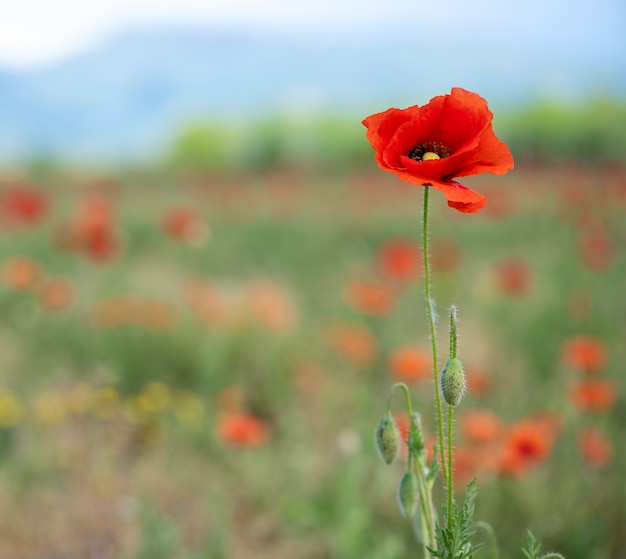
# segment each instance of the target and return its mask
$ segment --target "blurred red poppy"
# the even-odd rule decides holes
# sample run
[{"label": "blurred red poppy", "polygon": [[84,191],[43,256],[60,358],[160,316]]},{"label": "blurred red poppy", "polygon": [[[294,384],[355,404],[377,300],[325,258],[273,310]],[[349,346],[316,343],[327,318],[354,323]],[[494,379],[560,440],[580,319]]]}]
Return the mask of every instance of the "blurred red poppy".
[{"label": "blurred red poppy", "polygon": [[4,225],[13,226],[32,225],[44,218],[49,207],[49,198],[45,193],[25,185],[4,190],[0,194],[0,222]]},{"label": "blurred red poppy", "polygon": [[369,365],[376,356],[378,349],[376,339],[371,331],[365,326],[358,324],[343,323],[335,326],[330,332],[330,342],[337,352],[348,360],[356,365],[363,366]]},{"label": "blurred red poppy", "polygon": [[566,340],[562,346],[561,352],[564,363],[573,369],[582,370],[586,372],[598,372],[605,366],[606,360],[606,349],[605,345],[601,340],[588,336],[573,336]]},{"label": "blurred red poppy", "polygon": [[605,411],[613,407],[617,399],[617,389],[614,383],[609,380],[587,380],[576,383],[573,387],[571,393],[572,404],[581,411]]},{"label": "blurred red poppy", "polygon": [[2,283],[9,289],[19,291],[25,291],[34,289],[42,274],[42,269],[40,264],[32,258],[20,256],[16,256],[5,261],[2,266]]},{"label": "blurred red poppy", "polygon": [[49,310],[60,310],[67,307],[72,303],[74,296],[74,288],[70,281],[62,277],[48,277],[42,281],[38,288],[38,296],[40,304],[45,308]]},{"label": "blurred red poppy", "polygon": [[475,213],[485,206],[487,198],[452,180],[456,177],[470,176],[486,172],[501,176],[514,167],[513,158],[507,146],[496,137],[492,129],[492,115],[485,100],[477,94],[458,88],[453,88],[450,94],[434,97],[428,104],[421,107],[417,105],[404,109],[393,108],[367,117],[363,122],[367,129],[367,137],[375,151],[375,159],[380,167],[395,174],[401,179],[420,186],[430,185],[444,193],[450,207],[466,213]]},{"label": "blurred red poppy", "polygon": [[584,429],[579,433],[578,442],[578,447],[584,459],[592,466],[596,468],[602,468],[608,465],[612,458],[613,452],[613,447],[603,434],[597,428],[589,427]]},{"label": "blurred red poppy", "polygon": [[481,443],[489,443],[497,440],[502,430],[502,423],[498,416],[487,410],[481,410],[475,409],[467,412],[459,419],[459,428],[463,435],[472,442]]},{"label": "blurred red poppy", "polygon": [[519,297],[526,295],[530,291],[532,282],[532,270],[526,261],[518,258],[505,260],[496,265],[496,269],[500,290],[504,293],[508,295]]},{"label": "blurred red poppy", "polygon": [[357,311],[366,314],[378,316],[388,313],[394,302],[395,294],[391,287],[381,282],[370,281],[366,282],[362,281],[353,281],[347,286],[346,299],[348,304]]},{"label": "blurred red poppy", "polygon": [[378,253],[378,260],[382,273],[391,278],[402,281],[411,280],[422,271],[422,256],[419,246],[414,242],[402,240],[392,240],[381,246]]},{"label": "blurred red poppy", "polygon": [[547,458],[551,450],[554,436],[543,422],[527,419],[515,424],[510,430],[505,439],[501,463],[501,470],[503,474],[516,477],[524,473],[534,464]]},{"label": "blurred red poppy", "polygon": [[478,397],[482,397],[486,395],[489,390],[490,380],[488,373],[480,368],[472,367],[468,367],[465,371],[467,390],[468,394]]},{"label": "blurred red poppy", "polygon": [[217,431],[218,437],[223,443],[235,446],[246,447],[256,447],[264,445],[269,439],[270,435],[269,425],[264,421],[248,413],[230,413],[222,416],[218,423]]},{"label": "blurred red poppy", "polygon": [[56,240],[61,248],[78,251],[83,253],[95,260],[103,261],[112,259],[119,254],[120,242],[115,228],[114,209],[111,203],[103,199],[87,199],[79,207],[76,215],[73,219],[59,227],[56,232]]},{"label": "blurred red poppy", "polygon": [[609,268],[613,258],[613,247],[605,227],[602,223],[593,223],[588,225],[583,225],[579,226],[578,243],[579,250],[583,263],[590,269],[601,272]]},{"label": "blurred red poppy", "polygon": [[208,228],[206,223],[200,215],[190,210],[179,208],[174,208],[167,211],[162,220],[162,227],[164,232],[173,239],[178,240],[190,245],[199,246],[203,245],[208,237]]},{"label": "blurred red poppy", "polygon": [[407,382],[413,381],[426,380],[431,379],[431,363],[432,359],[429,352],[420,348],[408,347],[401,347],[392,352],[389,358],[389,370],[394,379]]}]

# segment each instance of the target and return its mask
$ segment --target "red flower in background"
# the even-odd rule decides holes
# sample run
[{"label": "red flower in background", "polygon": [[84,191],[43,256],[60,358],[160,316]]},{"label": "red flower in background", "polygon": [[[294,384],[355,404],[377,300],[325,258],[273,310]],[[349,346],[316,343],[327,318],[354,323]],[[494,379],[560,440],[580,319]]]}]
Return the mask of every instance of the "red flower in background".
[{"label": "red flower in background", "polygon": [[617,389],[614,383],[609,380],[588,380],[578,382],[572,387],[571,394],[572,404],[581,411],[590,412],[598,412],[605,411],[612,408],[615,404],[617,399]]},{"label": "red flower in background", "polygon": [[270,429],[268,424],[264,421],[250,414],[241,412],[242,413],[228,413],[222,416],[219,420],[217,428],[217,433],[218,437],[223,443],[234,446],[245,447],[256,447],[264,445],[270,439]]},{"label": "red flower in background", "polygon": [[489,390],[490,380],[488,373],[480,368],[470,367],[465,370],[465,372],[467,387],[467,393],[473,396],[482,397],[486,395]]},{"label": "red flower in background", "polygon": [[430,379],[431,363],[432,359],[429,352],[420,348],[410,347],[401,347],[392,352],[389,358],[389,369],[392,377],[400,381],[410,382],[413,381],[426,380]]},{"label": "red flower in background", "polygon": [[490,443],[496,441],[500,435],[503,428],[500,418],[492,412],[485,410],[474,409],[467,412],[459,419],[459,428],[466,438],[476,443]]},{"label": "red flower in background", "polygon": [[487,198],[452,180],[456,177],[470,176],[486,172],[501,176],[513,168],[514,162],[508,147],[496,137],[492,129],[492,114],[483,98],[476,94],[460,88],[453,88],[450,94],[433,98],[428,104],[421,107],[417,105],[404,109],[391,108],[386,111],[369,116],[363,122],[367,129],[367,137],[375,151],[375,159],[380,167],[395,174],[401,179],[420,186],[430,185],[444,193],[450,207],[466,213],[475,213],[485,206]]},{"label": "red flower in background", "polygon": [[348,304],[357,311],[367,314],[377,316],[383,315],[389,312],[395,300],[395,294],[392,288],[384,283],[372,281],[365,282],[361,281],[353,281],[347,286],[346,299]]},{"label": "red flower in background", "polygon": [[190,210],[179,208],[181,209],[171,209],[163,216],[162,223],[162,227],[165,233],[172,238],[191,245],[201,246],[208,237],[208,228],[206,223],[200,215]]},{"label": "red flower in background", "polygon": [[606,360],[606,349],[605,345],[601,340],[588,336],[574,336],[564,342],[561,351],[563,360],[570,368],[581,370],[588,372],[598,372],[605,366]]},{"label": "red flower in background", "polygon": [[584,428],[579,434],[578,439],[578,447],[584,459],[593,467],[598,468],[602,468],[608,465],[612,458],[613,452],[613,448],[611,444],[606,438],[601,431],[593,427]]},{"label": "red flower in background", "polygon": [[402,281],[411,280],[422,271],[422,256],[419,246],[414,242],[402,240],[394,240],[388,242],[380,247],[378,254],[379,265],[383,274],[391,278]]},{"label": "red flower in background", "polygon": [[330,332],[330,342],[336,351],[349,361],[358,366],[366,366],[372,363],[378,351],[378,347],[375,336],[367,327],[359,324],[341,323],[332,328]]},{"label": "red flower in background", "polygon": [[503,261],[496,265],[496,272],[500,289],[504,293],[513,296],[521,297],[527,295],[531,288],[532,280],[532,270],[528,263],[521,259],[517,258]]},{"label": "red flower in background", "polygon": [[2,283],[9,289],[17,291],[25,291],[32,290],[36,285],[42,274],[41,264],[29,257],[16,256],[8,259],[2,265]]},{"label": "red flower in background", "polygon": [[515,477],[523,474],[533,465],[546,459],[551,450],[554,438],[554,434],[543,422],[525,419],[512,426],[505,438],[501,465],[501,469],[503,474]]},{"label": "red flower in background", "polygon": [[59,277],[48,277],[43,280],[39,286],[37,294],[41,305],[48,310],[60,310],[68,306],[72,303],[74,296],[74,288],[70,281],[65,278]]},{"label": "red flower in background", "polygon": [[49,207],[49,199],[47,195],[40,191],[27,186],[21,186],[5,190],[0,193],[0,221],[4,225],[13,226],[32,225],[44,218]]},{"label": "red flower in background", "polygon": [[111,203],[102,199],[88,199],[80,206],[76,216],[70,222],[63,225],[57,232],[57,242],[64,248],[70,249],[85,253],[93,259],[102,261],[109,260],[118,255],[120,248],[120,244],[116,229],[113,207]]}]

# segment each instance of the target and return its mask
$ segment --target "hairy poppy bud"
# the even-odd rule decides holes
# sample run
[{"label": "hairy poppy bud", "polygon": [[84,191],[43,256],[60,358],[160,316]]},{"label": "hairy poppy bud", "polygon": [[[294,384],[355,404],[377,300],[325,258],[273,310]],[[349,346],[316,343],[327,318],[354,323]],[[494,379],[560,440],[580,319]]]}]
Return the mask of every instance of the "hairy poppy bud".
[{"label": "hairy poppy bud", "polygon": [[451,406],[455,406],[459,404],[465,392],[466,385],[465,376],[462,364],[460,360],[455,358],[451,358],[446,363],[440,378],[440,384],[444,399]]},{"label": "hairy poppy bud", "polygon": [[398,502],[400,510],[403,516],[407,518],[412,518],[416,513],[418,502],[418,481],[416,475],[412,472],[406,472],[403,476],[398,487]]},{"label": "hairy poppy bud", "polygon": [[375,436],[376,449],[385,463],[390,464],[394,461],[397,456],[399,451],[401,438],[399,430],[395,421],[390,412],[387,412],[381,419],[376,429]]}]

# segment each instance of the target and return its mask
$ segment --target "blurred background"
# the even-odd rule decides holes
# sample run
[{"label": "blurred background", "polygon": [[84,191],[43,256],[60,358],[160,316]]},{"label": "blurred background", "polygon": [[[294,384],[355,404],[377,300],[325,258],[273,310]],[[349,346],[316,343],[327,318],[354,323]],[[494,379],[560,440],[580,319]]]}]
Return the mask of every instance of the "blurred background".
[{"label": "blurred background", "polygon": [[[458,215],[435,193],[431,231],[435,294],[441,316],[452,302],[460,308],[460,354],[468,373],[469,393],[458,411],[456,473],[459,488],[478,475],[477,517],[494,525],[503,557],[520,557],[526,529],[569,558],[619,558],[626,514],[622,439],[626,313],[622,284],[626,273],[626,8],[620,0],[575,1],[357,1],[211,0],[77,2],[73,0],[27,0],[0,7],[0,545],[0,557],[27,559],[353,558],[396,559],[416,552],[411,526],[398,512],[394,493],[404,464],[383,467],[371,441],[391,383],[409,382],[429,435],[434,433],[428,332],[424,312],[420,240],[422,191],[378,170],[360,120],[373,112],[420,104],[457,86],[482,94],[494,113],[494,130],[511,147],[517,167],[505,177],[471,177],[465,182],[490,200],[479,215]],[[407,425],[397,401],[397,422]]]}]

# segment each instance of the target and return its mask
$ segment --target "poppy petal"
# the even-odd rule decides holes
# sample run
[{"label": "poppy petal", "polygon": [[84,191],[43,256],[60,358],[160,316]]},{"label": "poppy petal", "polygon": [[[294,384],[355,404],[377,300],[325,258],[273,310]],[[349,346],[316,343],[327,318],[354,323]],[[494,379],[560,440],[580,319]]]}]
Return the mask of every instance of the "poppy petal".
[{"label": "poppy petal", "polygon": [[457,210],[463,213],[475,213],[484,208],[487,202],[487,198],[478,193],[455,181],[445,182],[438,181],[433,183],[434,188],[441,191],[445,195],[448,200],[448,206]]}]

